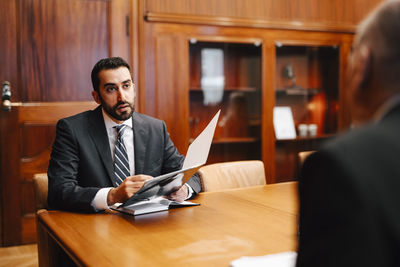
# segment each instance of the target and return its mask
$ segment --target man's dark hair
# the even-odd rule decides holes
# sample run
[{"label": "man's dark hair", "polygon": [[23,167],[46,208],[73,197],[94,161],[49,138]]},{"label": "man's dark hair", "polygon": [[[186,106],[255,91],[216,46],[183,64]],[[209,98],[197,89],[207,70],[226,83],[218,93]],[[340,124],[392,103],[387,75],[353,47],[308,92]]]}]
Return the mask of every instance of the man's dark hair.
[{"label": "man's dark hair", "polygon": [[100,71],[105,70],[112,69],[116,69],[120,67],[126,67],[130,72],[130,67],[128,63],[123,59],[119,57],[109,57],[111,58],[106,58],[102,59],[95,64],[92,70],[91,75],[92,85],[94,90],[98,92],[99,92],[99,88],[100,82],[99,75],[98,75]]}]

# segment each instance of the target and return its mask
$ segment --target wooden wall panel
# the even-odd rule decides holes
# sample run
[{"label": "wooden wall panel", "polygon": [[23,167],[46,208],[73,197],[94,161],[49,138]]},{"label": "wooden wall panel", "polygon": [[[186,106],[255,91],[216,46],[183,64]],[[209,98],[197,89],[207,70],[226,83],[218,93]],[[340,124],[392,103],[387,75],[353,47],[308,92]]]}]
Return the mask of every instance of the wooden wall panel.
[{"label": "wooden wall panel", "polygon": [[[0,178],[1,190],[1,205],[2,207],[0,216],[2,220],[2,245],[16,245],[21,243],[21,237],[20,235],[22,227],[21,221],[20,202],[19,173],[18,160],[19,156],[18,137],[18,127],[14,122],[18,120],[18,112],[14,110],[8,111],[0,110],[0,138],[1,174]],[[9,146],[15,144],[15,149]]]},{"label": "wooden wall panel", "polygon": [[185,154],[188,146],[188,140],[181,136],[187,136],[188,132],[187,126],[188,110],[188,102],[189,96],[187,88],[188,84],[188,75],[189,71],[188,66],[188,62],[184,60],[188,52],[188,48],[185,40],[173,34],[159,35],[155,40],[155,80],[156,84],[155,89],[156,114],[163,114],[162,118],[168,126],[168,130],[174,143],[177,147],[180,153]]},{"label": "wooden wall panel", "polygon": [[[21,202],[22,238],[22,243],[30,243],[36,241],[35,222],[35,213],[36,209],[33,182],[32,177],[37,173],[46,172],[50,157],[51,147],[55,137],[55,120],[50,124],[27,123],[23,122],[19,127],[20,135],[20,161],[19,165],[20,173]],[[43,118],[40,114],[39,116]]]},{"label": "wooden wall panel", "polygon": [[[2,14],[0,16],[0,85],[5,81],[9,81],[13,85],[18,83],[17,58],[16,48],[17,38],[17,32],[15,31],[17,22],[16,13],[17,9],[15,0],[4,0],[0,2],[0,10],[2,10]],[[3,212],[3,201],[5,198],[4,194],[0,192],[0,226],[5,224],[2,214]],[[2,157],[7,155],[4,149],[1,145],[7,136],[0,136],[0,156]],[[5,165],[0,161],[0,177],[4,175],[3,166]],[[3,227],[0,227],[0,244],[3,243]],[[6,127],[6,123],[0,120],[0,129]],[[0,188],[4,188],[7,183],[0,180]],[[18,95],[14,94],[11,99],[18,99]],[[7,12],[3,11],[7,10]]]},{"label": "wooden wall panel", "polygon": [[[99,59],[110,56],[123,56],[130,64],[132,60],[132,18],[133,2],[138,6],[138,0],[22,0],[0,0],[0,9],[3,13],[0,17],[0,83],[7,79],[11,84],[13,106],[11,111],[0,110],[0,147],[1,151],[0,166],[0,245],[14,245],[34,242],[36,238],[34,220],[34,203],[32,181],[33,174],[46,171],[55,131],[55,123],[60,118],[77,113],[83,108],[71,101],[90,101],[92,88],[90,74],[92,67]],[[139,19],[137,13],[134,18]],[[66,101],[61,103],[56,101]]]},{"label": "wooden wall panel", "polygon": [[131,44],[130,36],[132,35],[131,26],[132,28],[131,7],[131,1],[127,0],[114,0],[110,2],[109,13],[109,18],[113,18],[108,20],[110,30],[108,39],[109,45],[109,56],[118,56],[123,58],[130,63],[132,57],[130,48]]},{"label": "wooden wall panel", "polygon": [[98,60],[108,55],[107,5],[107,1],[86,1],[68,0],[64,1],[50,0],[43,1],[25,0],[20,2],[19,11],[21,36],[20,40],[21,58],[21,82],[20,93],[22,102],[43,101],[76,101],[91,100],[91,90],[90,73],[93,66]]},{"label": "wooden wall panel", "polygon": [[[146,59],[145,69],[146,95],[144,112],[161,119],[165,120],[174,142],[175,142],[182,153],[186,147],[182,140],[188,141],[190,137],[189,123],[187,114],[188,104],[187,92],[191,86],[198,86],[198,76],[189,81],[190,75],[188,63],[195,65],[199,64],[189,58],[189,39],[194,38],[201,41],[231,42],[233,40],[256,40],[261,43],[262,49],[261,69],[262,77],[262,116],[261,120],[262,134],[261,146],[262,153],[261,157],[264,162],[266,170],[267,182],[272,183],[277,182],[276,178],[275,157],[276,148],[272,114],[275,103],[276,71],[276,47],[279,43],[292,45],[329,46],[338,45],[340,50],[340,77],[339,86],[342,93],[344,86],[342,78],[345,70],[345,59],[352,42],[353,34],[349,33],[338,33],[332,32],[267,29],[243,27],[227,27],[190,25],[173,23],[146,23],[145,48],[142,53]],[[340,106],[340,114],[342,114],[344,106]],[[232,78],[238,78],[236,74]]]},{"label": "wooden wall panel", "polygon": [[[22,126],[22,131],[21,135],[22,147],[21,153],[24,158],[28,159],[37,157],[44,149],[48,148],[55,138],[54,125],[51,126],[43,124],[35,124],[27,123]],[[39,138],[36,137],[43,137]]]},{"label": "wooden wall panel", "polygon": [[320,30],[347,31],[354,31],[355,27],[363,17],[379,3],[384,1],[382,0],[282,0],[278,1],[274,0],[205,0],[200,1],[194,0],[146,0],[146,10],[149,20],[185,22],[208,24],[265,27],[282,28]]},{"label": "wooden wall panel", "polygon": [[89,102],[63,102],[41,103],[18,104],[14,105],[10,111],[0,110],[0,120],[1,172],[0,180],[1,184],[0,188],[2,208],[0,216],[3,220],[3,233],[2,245],[15,245],[27,243],[31,243],[36,241],[35,223],[35,202],[32,177],[36,173],[46,173],[50,157],[51,147],[55,137],[55,126],[58,120],[61,118],[73,115],[83,111],[95,108],[98,105],[93,101]]},{"label": "wooden wall panel", "polygon": [[[16,0],[2,0],[0,3],[0,10],[2,11],[0,17],[0,85],[5,81],[9,81],[11,84],[11,86],[17,86],[19,79],[18,72],[17,43],[17,15],[16,17],[17,9]],[[18,99],[18,92],[14,92],[12,96],[12,100]]]}]

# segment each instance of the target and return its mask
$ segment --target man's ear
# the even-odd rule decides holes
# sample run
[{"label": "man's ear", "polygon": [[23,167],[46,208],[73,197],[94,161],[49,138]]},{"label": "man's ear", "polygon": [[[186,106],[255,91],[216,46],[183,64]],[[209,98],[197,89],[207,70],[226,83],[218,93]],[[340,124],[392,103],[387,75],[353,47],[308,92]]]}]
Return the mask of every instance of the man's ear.
[{"label": "man's ear", "polygon": [[360,96],[364,95],[367,89],[370,82],[371,77],[372,63],[372,57],[370,48],[364,45],[359,48],[357,57],[354,63],[353,82],[353,88],[356,94]]},{"label": "man's ear", "polygon": [[98,93],[98,92],[93,90],[92,92],[92,96],[94,100],[97,104],[101,104],[100,97]]},{"label": "man's ear", "polygon": [[372,56],[370,48],[364,45],[365,46],[360,46],[352,57],[350,70],[349,83],[345,93],[346,97],[347,104],[350,105],[350,110],[353,123],[357,124],[366,121],[366,110],[369,109],[368,105],[370,92],[367,91],[370,90],[372,76],[371,78],[372,64]]}]

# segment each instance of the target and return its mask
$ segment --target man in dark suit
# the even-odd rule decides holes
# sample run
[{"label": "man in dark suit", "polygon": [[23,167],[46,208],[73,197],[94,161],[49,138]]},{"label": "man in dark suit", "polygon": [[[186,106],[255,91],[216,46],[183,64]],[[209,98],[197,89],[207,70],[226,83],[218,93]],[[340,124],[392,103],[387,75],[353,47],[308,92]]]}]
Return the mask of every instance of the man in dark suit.
[{"label": "man in dark suit", "polygon": [[311,155],[304,164],[299,181],[300,212],[299,219],[299,242],[297,263],[299,267],[308,266],[400,266],[400,166],[400,1],[390,1],[384,3],[362,22],[358,28],[349,65],[349,84],[345,93],[352,109],[351,115],[355,123],[360,126],[326,145],[319,151]]},{"label": "man in dark suit", "polygon": [[[177,150],[170,139],[164,122],[134,111],[135,90],[130,71],[129,65],[121,58],[108,58],[99,61],[92,70],[93,98],[100,105],[94,110],[84,112],[68,118],[62,119],[58,122],[56,136],[51,155],[48,171],[49,184],[48,203],[51,208],[57,209],[88,212],[94,212],[103,210],[116,203],[122,203],[132,196],[143,186],[144,182],[152,177],[178,170],[182,167],[184,158]],[[167,197],[179,201],[195,196],[201,189],[199,177],[195,175],[177,191]],[[125,175],[121,174],[119,168],[113,164],[117,158],[124,168]],[[119,137],[116,129],[122,126],[124,129]],[[123,146],[123,152],[115,147],[120,147],[117,143]]]}]

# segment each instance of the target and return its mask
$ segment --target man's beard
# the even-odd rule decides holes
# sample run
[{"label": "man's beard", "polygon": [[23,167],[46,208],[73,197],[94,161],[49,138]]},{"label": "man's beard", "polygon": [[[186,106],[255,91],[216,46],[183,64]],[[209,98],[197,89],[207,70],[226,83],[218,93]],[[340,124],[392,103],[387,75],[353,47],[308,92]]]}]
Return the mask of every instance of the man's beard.
[{"label": "man's beard", "polygon": [[[135,110],[134,105],[134,103],[132,103],[121,101],[112,107],[106,104],[100,96],[100,100],[103,108],[106,112],[108,114],[115,119],[120,121],[124,121],[129,119],[131,117]],[[118,106],[122,105],[126,105],[124,104],[128,104],[130,108],[130,112],[125,111],[120,114],[117,114],[117,112]]]}]

